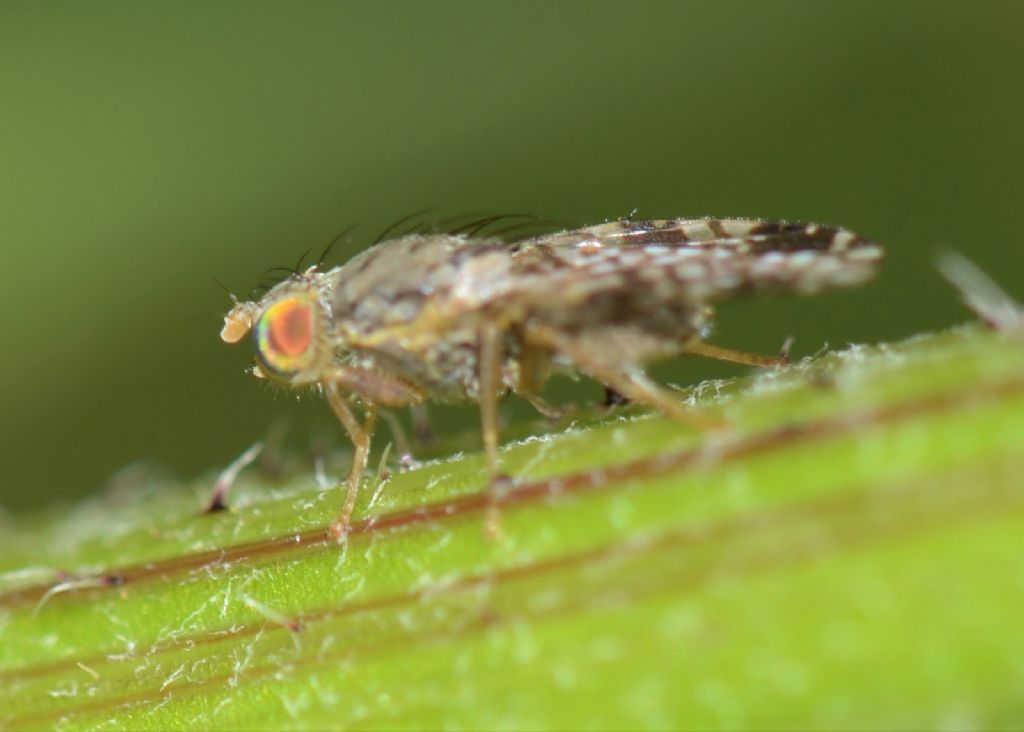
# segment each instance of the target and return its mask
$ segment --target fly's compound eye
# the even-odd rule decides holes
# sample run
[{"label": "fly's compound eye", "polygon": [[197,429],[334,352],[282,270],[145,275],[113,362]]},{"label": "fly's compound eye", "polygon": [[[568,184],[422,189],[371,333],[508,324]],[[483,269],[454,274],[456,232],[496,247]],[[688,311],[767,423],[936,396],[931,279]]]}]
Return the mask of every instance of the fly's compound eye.
[{"label": "fly's compound eye", "polygon": [[270,374],[286,378],[291,377],[310,367],[315,357],[315,332],[314,305],[308,298],[296,296],[283,299],[267,307],[260,316],[255,331],[257,353],[261,362]]}]

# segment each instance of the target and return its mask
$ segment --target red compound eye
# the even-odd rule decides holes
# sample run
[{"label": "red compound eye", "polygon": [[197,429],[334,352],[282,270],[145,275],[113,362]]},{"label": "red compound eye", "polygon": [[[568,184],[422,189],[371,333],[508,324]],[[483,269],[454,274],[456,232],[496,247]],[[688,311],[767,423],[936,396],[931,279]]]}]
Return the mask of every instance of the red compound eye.
[{"label": "red compound eye", "polygon": [[304,353],[312,341],[312,322],[310,310],[307,304],[292,300],[283,302],[273,307],[268,314],[270,322],[269,334],[272,349],[282,355],[294,357]]},{"label": "red compound eye", "polygon": [[262,360],[274,371],[284,374],[300,370],[304,365],[305,356],[310,353],[314,338],[314,328],[312,307],[308,300],[298,297],[293,297],[277,302],[266,309],[260,318],[256,331],[257,347]]}]

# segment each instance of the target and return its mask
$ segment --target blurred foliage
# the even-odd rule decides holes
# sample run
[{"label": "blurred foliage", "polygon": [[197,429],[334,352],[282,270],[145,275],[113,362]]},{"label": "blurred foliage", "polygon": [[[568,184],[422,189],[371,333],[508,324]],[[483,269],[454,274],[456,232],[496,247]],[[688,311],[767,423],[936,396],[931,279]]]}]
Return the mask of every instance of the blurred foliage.
[{"label": "blurred foliage", "polygon": [[963,329],[888,346],[858,347],[745,380],[708,384],[686,395],[731,422],[729,431],[703,436],[651,415],[579,413],[575,426],[513,443],[502,454],[507,468],[522,479],[505,495],[500,541],[483,535],[483,463],[480,454],[437,460],[363,491],[347,546],[327,541],[323,528],[339,508],[340,490],[319,491],[309,471],[291,472],[273,489],[256,469],[245,472],[228,514],[196,515],[206,484],[180,485],[125,475],[121,490],[81,503],[73,513],[51,510],[0,536],[0,725],[5,729],[314,729],[335,728],[486,729],[1016,729],[1024,713],[1024,636],[1012,631],[1024,606],[1019,557],[1024,489],[1020,480],[1024,431],[1024,347],[976,329]]},{"label": "blurred foliage", "polygon": [[[642,216],[744,215],[838,222],[878,239],[891,253],[881,280],[865,290],[798,302],[750,302],[724,308],[718,343],[769,352],[791,333],[802,355],[829,344],[890,338],[951,323],[961,311],[930,265],[934,247],[956,246],[1016,291],[1024,290],[1019,244],[1024,112],[1017,89],[1024,60],[1019,2],[805,2],[527,3],[276,3],[6,2],[0,5],[0,272],[0,326],[6,346],[0,366],[0,441],[5,472],[0,503],[13,510],[96,491],[113,472],[136,460],[153,461],[185,476],[225,462],[287,414],[297,442],[342,439],[322,403],[297,406],[241,374],[251,354],[218,343],[219,315],[229,303],[211,277],[244,294],[270,266],[290,264],[352,223],[360,225],[335,255],[340,260],[363,247],[389,223],[416,209],[434,205],[440,214],[528,211],[574,226],[639,211]],[[685,364],[658,372],[679,382],[738,372],[726,366]],[[441,409],[443,430],[476,419],[473,410]],[[565,386],[565,398],[596,398],[597,390]]]}]

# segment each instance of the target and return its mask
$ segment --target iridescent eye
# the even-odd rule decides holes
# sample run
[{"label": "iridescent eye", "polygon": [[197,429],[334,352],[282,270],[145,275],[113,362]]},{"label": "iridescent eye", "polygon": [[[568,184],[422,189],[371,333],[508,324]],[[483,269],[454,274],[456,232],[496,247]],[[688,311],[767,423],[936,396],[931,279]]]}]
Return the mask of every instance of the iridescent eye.
[{"label": "iridescent eye", "polygon": [[295,296],[280,300],[267,308],[261,315],[255,330],[258,355],[268,370],[278,375],[287,376],[308,367],[314,355],[314,323],[313,306],[306,297]]}]

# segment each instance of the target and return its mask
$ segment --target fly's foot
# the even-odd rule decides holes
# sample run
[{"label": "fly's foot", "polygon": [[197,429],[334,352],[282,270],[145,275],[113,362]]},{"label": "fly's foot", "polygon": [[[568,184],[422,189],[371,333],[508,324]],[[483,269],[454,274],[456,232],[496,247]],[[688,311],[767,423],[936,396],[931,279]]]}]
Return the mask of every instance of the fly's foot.
[{"label": "fly's foot", "polygon": [[624,395],[609,386],[604,386],[604,397],[602,402],[602,406],[609,409],[613,407],[621,406],[630,404],[630,399]]},{"label": "fly's foot", "polygon": [[339,544],[345,544],[351,527],[350,521],[347,519],[337,519],[329,524],[327,531],[327,535],[332,539]]},{"label": "fly's foot", "polygon": [[410,454],[404,454],[399,456],[398,462],[399,470],[402,473],[417,469],[423,466],[424,462],[416,459]]},{"label": "fly's foot", "polygon": [[492,540],[498,540],[502,538],[500,504],[513,485],[512,477],[503,473],[497,473],[491,477],[487,490],[487,501],[484,532],[487,537]]},{"label": "fly's foot", "polygon": [[778,361],[776,365],[778,367],[784,367],[790,365],[790,355],[792,346],[794,342],[793,336],[789,336],[784,341],[778,355]]},{"label": "fly's foot", "polygon": [[534,394],[526,392],[526,393],[519,394],[539,413],[550,423],[554,424],[563,420],[577,410],[573,404],[555,405]]}]

